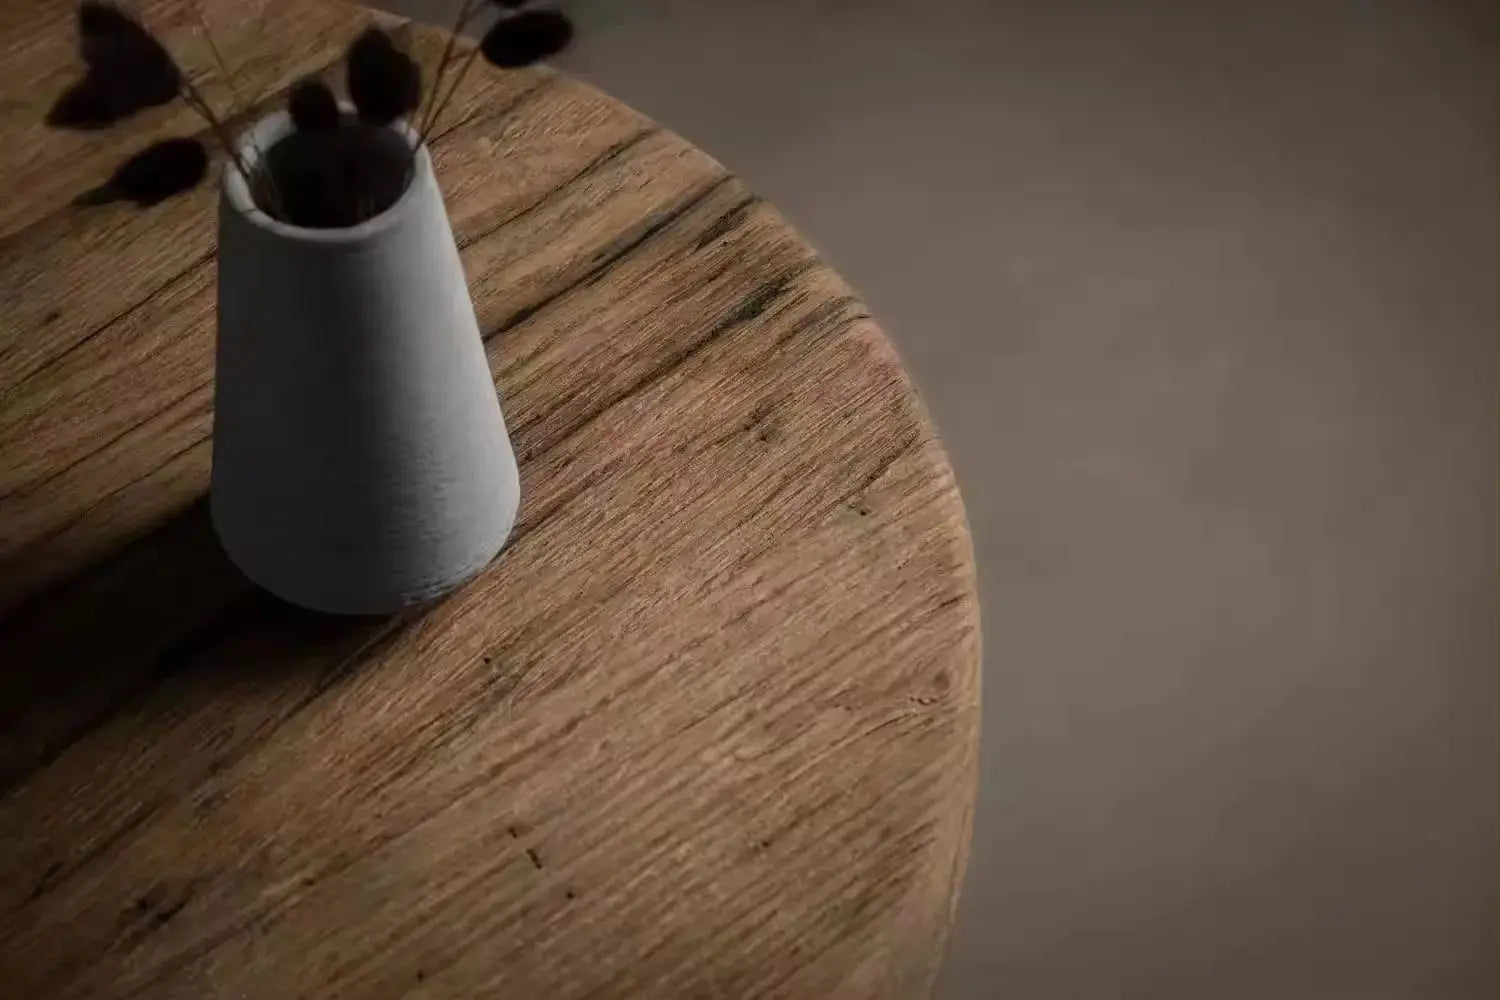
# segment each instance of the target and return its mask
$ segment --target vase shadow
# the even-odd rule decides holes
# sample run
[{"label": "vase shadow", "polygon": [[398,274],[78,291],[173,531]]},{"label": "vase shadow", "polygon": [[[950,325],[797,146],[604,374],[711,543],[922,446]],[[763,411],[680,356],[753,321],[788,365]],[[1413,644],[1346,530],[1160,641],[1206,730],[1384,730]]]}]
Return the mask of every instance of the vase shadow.
[{"label": "vase shadow", "polygon": [[189,675],[200,698],[204,685],[230,687],[250,671],[269,684],[294,682],[291,672],[328,669],[327,659],[308,655],[309,649],[357,647],[393,629],[394,619],[336,617],[291,606],[252,585],[225,556],[212,529],[205,496],[146,536],[132,542],[76,576],[9,611],[0,625],[0,796],[17,786],[122,712],[134,713],[133,725],[150,727],[154,716],[165,720],[173,711],[170,679]]}]

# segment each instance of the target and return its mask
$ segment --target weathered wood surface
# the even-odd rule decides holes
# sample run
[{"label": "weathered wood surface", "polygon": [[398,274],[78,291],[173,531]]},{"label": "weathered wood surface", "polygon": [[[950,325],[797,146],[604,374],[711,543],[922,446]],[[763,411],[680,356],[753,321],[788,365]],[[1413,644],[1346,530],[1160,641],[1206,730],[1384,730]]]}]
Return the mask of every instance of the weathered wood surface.
[{"label": "weathered wood surface", "polygon": [[[781,218],[708,157],[634,112],[552,72],[475,72],[433,148],[523,474],[521,519],[502,559],[451,599],[386,621],[339,621],[293,611],[252,590],[218,554],[203,508],[211,443],[214,193],[207,189],[148,211],[65,207],[146,136],[197,128],[186,112],[165,109],[116,137],[57,136],[39,127],[48,102],[72,73],[69,3],[33,0],[0,9],[0,164],[13,194],[0,207],[0,825],[0,986],[5,996],[186,998],[405,997],[687,998],[925,996],[940,961],[966,854],[978,732],[978,621],[969,541],[950,467],[888,342],[851,293]],[[246,98],[331,66],[366,12],[333,4],[275,0],[263,24],[254,1],[204,0]],[[190,7],[148,3],[144,14],[180,50],[194,44]],[[214,94],[229,93],[205,62],[191,59]],[[416,46],[432,53],[440,37],[419,29]]]}]

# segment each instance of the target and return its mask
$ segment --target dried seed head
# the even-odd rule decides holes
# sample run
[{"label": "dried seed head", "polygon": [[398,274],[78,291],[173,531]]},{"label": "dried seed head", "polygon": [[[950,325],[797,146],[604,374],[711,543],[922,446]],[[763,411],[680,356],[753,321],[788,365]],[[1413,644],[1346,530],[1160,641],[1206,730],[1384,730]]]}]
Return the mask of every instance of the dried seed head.
[{"label": "dried seed head", "polygon": [[87,0],[78,7],[79,52],[87,67],[84,78],[67,89],[57,100],[46,118],[49,125],[60,128],[93,129],[106,127],[146,108],[167,104],[178,96],[182,82],[181,72],[163,45],[137,21],[113,4]]},{"label": "dried seed head", "polygon": [[321,81],[309,78],[294,85],[289,94],[288,105],[291,119],[298,130],[310,132],[332,131],[340,125],[341,113],[337,100],[331,89]]},{"label": "dried seed head", "polygon": [[572,39],[573,29],[570,20],[559,12],[547,10],[524,10],[512,16],[502,18],[487,32],[481,43],[481,50],[486,59],[495,66],[503,68],[517,68],[532,65],[562,51]]},{"label": "dried seed head", "polygon": [[362,121],[377,125],[386,125],[415,110],[421,103],[421,68],[406,54],[397,49],[387,34],[374,26],[361,34],[350,47],[347,57],[347,89]]},{"label": "dried seed head", "polygon": [[104,75],[106,82],[117,85],[127,85],[126,77],[145,77],[144,81],[136,81],[136,87],[154,89],[158,103],[164,103],[177,93],[182,81],[181,72],[164,45],[139,22],[113,4],[85,1],[79,8],[79,44],[81,56],[90,70]]},{"label": "dried seed head", "polygon": [[118,167],[108,182],[76,199],[77,204],[100,204],[120,200],[129,200],[142,207],[148,207],[196,187],[206,176],[209,163],[208,151],[199,140],[185,137],[165,140],[154,144],[133,155]]},{"label": "dried seed head", "polygon": [[98,39],[128,33],[140,27],[132,17],[113,3],[84,0],[79,6],[77,14],[77,24],[82,39],[86,42],[91,38]]}]

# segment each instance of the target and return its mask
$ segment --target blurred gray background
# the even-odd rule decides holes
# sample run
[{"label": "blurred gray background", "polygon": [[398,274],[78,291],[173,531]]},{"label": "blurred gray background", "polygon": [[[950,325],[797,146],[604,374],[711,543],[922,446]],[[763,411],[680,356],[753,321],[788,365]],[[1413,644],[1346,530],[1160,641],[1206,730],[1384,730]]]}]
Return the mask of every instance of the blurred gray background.
[{"label": "blurred gray background", "polygon": [[[868,299],[901,350],[951,450],[970,514],[983,585],[985,645],[983,774],[969,870],[942,998],[1489,999],[1497,990],[1496,306],[1495,3],[1406,0],[741,0],[580,0],[569,5],[581,38],[559,64],[692,139],[778,205]],[[446,24],[457,0],[384,0],[389,8]]]}]

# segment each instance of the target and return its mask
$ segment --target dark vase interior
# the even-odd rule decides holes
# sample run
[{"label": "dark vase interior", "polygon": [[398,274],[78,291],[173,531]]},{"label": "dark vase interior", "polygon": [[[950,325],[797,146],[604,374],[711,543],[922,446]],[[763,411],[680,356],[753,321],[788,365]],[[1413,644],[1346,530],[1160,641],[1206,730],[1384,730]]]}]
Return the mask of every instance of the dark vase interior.
[{"label": "dark vase interior", "polygon": [[407,189],[413,177],[414,152],[407,138],[393,128],[368,125],[346,115],[337,128],[324,131],[294,131],[266,151],[261,166],[255,173],[255,198],[261,209],[281,221],[307,228],[347,228],[369,220],[393,206]]}]

